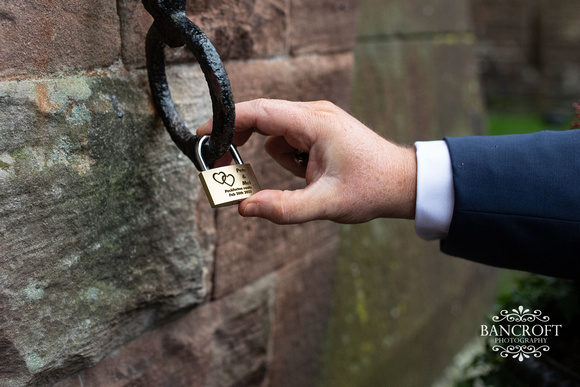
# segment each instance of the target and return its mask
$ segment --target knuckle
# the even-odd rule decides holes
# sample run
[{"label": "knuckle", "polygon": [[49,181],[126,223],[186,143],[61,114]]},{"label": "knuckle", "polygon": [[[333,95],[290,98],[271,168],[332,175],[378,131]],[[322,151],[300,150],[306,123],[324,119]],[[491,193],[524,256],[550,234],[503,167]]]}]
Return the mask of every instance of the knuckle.
[{"label": "knuckle", "polygon": [[282,193],[280,203],[280,223],[283,224],[289,224],[291,221],[291,211],[288,210],[288,205],[289,197],[291,193],[290,191],[284,190]]},{"label": "knuckle", "polygon": [[268,109],[271,104],[272,100],[265,98],[259,98],[254,100],[253,99],[253,103],[256,111],[260,112],[264,112],[267,113]]},{"label": "knuckle", "polygon": [[342,110],[332,102],[324,100],[320,101],[310,102],[310,114],[315,117],[319,119],[326,120],[338,120]]},{"label": "knuckle", "polygon": [[320,100],[316,101],[310,102],[311,106],[314,106],[316,109],[321,110],[330,111],[328,112],[336,111],[337,107],[335,104],[327,100]]}]

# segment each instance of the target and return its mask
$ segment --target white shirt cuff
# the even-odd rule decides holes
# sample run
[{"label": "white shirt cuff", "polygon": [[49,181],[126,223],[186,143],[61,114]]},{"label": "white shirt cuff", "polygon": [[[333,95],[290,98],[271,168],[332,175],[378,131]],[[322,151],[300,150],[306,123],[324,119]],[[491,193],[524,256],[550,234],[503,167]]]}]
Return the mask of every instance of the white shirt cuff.
[{"label": "white shirt cuff", "polygon": [[444,239],[447,235],[453,214],[454,202],[454,193],[452,167],[448,148],[445,141],[415,142],[417,157],[417,192],[415,222],[415,229],[418,236],[425,240]]}]

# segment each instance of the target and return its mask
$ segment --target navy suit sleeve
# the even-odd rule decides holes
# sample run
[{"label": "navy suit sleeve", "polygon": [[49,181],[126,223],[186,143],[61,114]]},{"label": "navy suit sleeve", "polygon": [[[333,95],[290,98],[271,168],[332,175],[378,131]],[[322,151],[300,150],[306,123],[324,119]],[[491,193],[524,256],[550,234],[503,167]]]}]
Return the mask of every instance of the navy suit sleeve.
[{"label": "navy suit sleeve", "polygon": [[580,279],[580,129],[561,132],[544,131],[532,134],[478,137],[444,138],[450,150],[453,173],[455,196],[454,211],[447,239],[441,241],[441,250],[448,254],[495,266],[528,271],[564,278]]}]

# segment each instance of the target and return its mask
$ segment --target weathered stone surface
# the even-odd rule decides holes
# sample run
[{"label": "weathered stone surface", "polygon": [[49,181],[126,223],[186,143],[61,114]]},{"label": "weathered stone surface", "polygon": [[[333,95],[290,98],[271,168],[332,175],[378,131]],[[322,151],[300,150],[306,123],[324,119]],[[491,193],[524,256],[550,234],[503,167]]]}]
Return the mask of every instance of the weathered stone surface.
[{"label": "weathered stone surface", "polygon": [[[232,207],[216,213],[208,207],[192,164],[174,146],[151,107],[145,71],[134,69],[144,66],[144,37],[152,21],[138,0],[68,4],[57,0],[0,5],[0,31],[8,43],[1,47],[0,90],[0,360],[0,385],[9,387],[50,385],[61,380],[60,386],[124,386],[149,385],[258,386],[290,380],[307,383],[318,378],[320,354],[330,307],[330,299],[338,226],[318,221],[304,226],[282,227],[258,220],[243,220]],[[337,18],[325,14],[325,24],[338,23],[342,28],[317,28],[297,22],[290,42],[290,0],[188,1],[188,15],[207,32],[224,59],[258,59],[248,62],[226,62],[238,101],[259,97],[302,100],[329,99],[348,110],[353,59],[347,52],[354,42],[354,2],[319,7],[304,3],[305,11],[294,5],[297,16],[332,11]],[[168,68],[174,102],[192,129],[209,119],[211,109],[204,78],[195,65]],[[262,140],[258,137],[240,152],[257,170],[265,187],[296,188],[304,183],[273,166],[261,150]],[[192,62],[186,49],[168,51],[168,63]],[[294,54],[319,52],[340,54],[287,58],[291,50]],[[315,42],[306,38],[310,33],[317,34]],[[301,368],[304,373],[286,379]]]},{"label": "weathered stone surface", "polygon": [[[236,208],[227,208],[219,211],[216,223],[218,233],[214,279],[214,290],[213,297],[219,298],[244,285],[248,282],[301,258],[311,250],[321,245],[327,245],[335,240],[339,228],[334,224],[329,222],[312,222],[304,225],[282,226],[275,225],[264,220],[239,219]],[[276,189],[295,189],[300,187],[296,185],[285,184],[275,186]],[[261,159],[253,159],[252,163],[260,163]],[[280,168],[275,165],[271,168]]]},{"label": "weathered stone surface", "polygon": [[100,0],[85,1],[49,0],[29,2],[1,2],[0,7],[0,34],[2,43],[0,47],[0,76],[31,75],[62,70],[75,70],[109,66],[119,59],[120,51],[119,20],[117,15],[115,2]]},{"label": "weathered stone surface", "polygon": [[351,51],[354,47],[356,35],[356,14],[357,0],[323,0],[319,1],[295,0],[291,2],[291,26],[290,30],[291,36],[290,42],[292,54],[297,55],[308,53],[326,53]]},{"label": "weathered stone surface", "polygon": [[199,20],[200,27],[207,33],[223,59],[234,59],[261,58],[282,55],[287,52],[286,36],[288,27],[288,18],[289,0],[220,0],[222,1],[188,2],[188,13],[193,20]]},{"label": "weathered stone surface", "polygon": [[395,40],[391,41],[359,44],[356,51],[356,71],[353,96],[353,111],[356,116],[363,118],[365,123],[381,134],[398,142],[409,143],[419,140],[441,139],[445,136],[456,136],[471,133],[482,134],[484,124],[482,104],[480,98],[481,93],[477,76],[477,64],[472,39],[464,39],[463,35],[451,36],[446,39],[421,40],[408,42]]},{"label": "weathered stone surface", "polygon": [[[336,225],[329,222],[313,222],[303,225],[279,226],[261,219],[245,219],[237,216],[237,207],[218,209],[216,224],[218,232],[213,297],[219,298],[273,270],[281,267],[334,239],[338,230]],[[352,73],[352,54],[341,54],[326,56],[297,58],[289,60],[260,60],[247,63],[228,63],[226,67],[230,76],[235,95],[238,101],[260,97],[281,98],[293,100],[305,100],[328,99],[343,107],[348,108],[350,100],[350,88]],[[272,189],[296,189],[304,187],[304,181],[283,170],[263,150],[263,138],[256,135],[248,145],[240,148],[240,152],[245,161],[251,163],[262,187]]]},{"label": "weathered stone surface", "polygon": [[279,271],[268,275],[216,301],[204,305],[148,334],[142,336],[103,359],[98,365],[60,382],[56,387],[99,386],[123,387],[134,386],[189,386],[193,387],[244,386],[314,386],[320,375],[320,362],[331,305],[337,243],[333,241],[319,246]]},{"label": "weathered stone surface", "polygon": [[275,318],[276,323],[273,328],[273,355],[269,375],[270,385],[278,387],[317,386],[320,379],[322,368],[322,355],[327,336],[328,322],[331,314],[338,242],[336,238],[325,243],[321,242],[316,246],[312,246],[309,252],[304,254],[302,259],[296,261],[278,272],[276,285]]},{"label": "weathered stone surface", "polygon": [[[4,354],[18,354],[10,365],[13,372],[1,376],[12,385],[37,384],[53,380],[89,365],[104,354],[155,325],[165,316],[205,300],[211,276],[222,285],[213,295],[220,297],[306,254],[311,249],[336,239],[336,226],[325,222],[284,228],[263,221],[241,219],[232,207],[217,216],[227,224],[242,224],[241,228],[218,229],[223,248],[218,251],[221,262],[213,268],[211,261],[216,236],[213,214],[199,190],[195,171],[189,161],[182,157],[153,116],[143,71],[130,75],[100,73],[93,77],[79,76],[2,83],[2,157],[0,205],[3,220],[0,224],[3,308],[10,311],[0,327]],[[264,62],[233,69],[234,79],[269,68],[279,83],[293,84],[319,78],[320,87],[304,88],[299,95],[269,93],[273,97],[293,97],[331,98],[339,83],[341,90],[348,89],[352,59],[348,54],[320,60],[317,72],[307,73],[300,70],[312,66],[312,59]],[[209,99],[202,75],[197,67],[177,66],[168,71],[175,103],[184,118],[194,128],[209,118]],[[254,145],[247,154],[264,178],[266,186],[295,187],[302,183],[280,171],[264,173],[270,160]],[[244,87],[243,99],[270,89],[274,82],[268,76],[258,88]],[[288,249],[286,239],[302,241]],[[246,243],[244,237],[263,242],[257,245]],[[344,96],[335,101],[346,105]],[[156,128],[152,133],[143,128]]]},{"label": "weathered stone surface", "polygon": [[321,385],[334,387],[351,386],[371,387],[381,385],[386,380],[394,386],[418,386],[431,385],[459,349],[476,334],[478,325],[492,301],[494,283],[490,280],[497,270],[442,255],[436,242],[428,243],[418,240],[411,222],[381,219],[360,225],[344,226],[341,236],[341,249],[336,276],[335,301],[326,358],[324,379]]},{"label": "weathered stone surface", "polygon": [[271,331],[273,322],[274,276],[271,275],[221,300],[200,307],[175,321],[141,337],[108,356],[96,366],[59,383],[57,387],[78,387],[180,386],[198,387],[243,386],[261,386],[266,379],[270,352]]},{"label": "weathered stone surface", "polygon": [[[491,303],[494,284],[493,277],[497,270],[441,255],[437,244],[420,241],[409,221],[378,219],[366,224],[343,226],[335,289],[335,301],[325,362],[325,371],[321,385],[334,387],[349,386],[373,387],[387,384],[395,386],[430,386],[458,350],[475,334],[480,320]],[[391,19],[386,19],[387,29],[374,26],[356,47],[353,89],[353,114],[382,135],[399,143],[439,139],[446,135],[482,134],[483,112],[477,75],[473,36],[463,33],[441,33],[443,28],[427,24],[421,19],[417,23],[425,28],[424,33],[410,25],[402,29],[394,13]],[[402,22],[417,2],[390,1],[382,5],[372,0],[361,4],[361,9],[381,15],[390,15],[394,9],[400,9]]]},{"label": "weathered stone surface", "polygon": [[[207,34],[223,60],[234,59],[261,58],[282,55],[288,51],[286,41],[289,0],[221,0],[217,1],[188,1],[187,15]],[[153,19],[146,11],[139,0],[120,0],[121,30],[123,41],[123,63],[132,68],[145,66],[145,37]],[[167,55],[168,62],[192,61],[193,56],[186,47],[174,50],[170,50]]]},{"label": "weathered stone surface", "polygon": [[[49,382],[88,366],[118,346],[152,328],[169,315],[202,302],[209,293],[215,233],[212,212],[196,204],[200,187],[193,164],[181,155],[154,114],[149,98],[145,72],[127,74],[103,73],[0,83],[0,251],[0,359],[10,358],[10,372],[0,372],[0,384],[4,386],[37,385]],[[194,126],[208,119],[211,113],[209,97],[203,76],[199,70],[187,86],[178,81],[174,93],[181,106],[197,111],[197,121],[189,121]],[[170,79],[179,78],[180,68],[170,70]],[[180,88],[188,90],[181,96]]]},{"label": "weathered stone surface", "polygon": [[[220,284],[212,295],[218,299],[273,271],[323,248],[336,246],[337,225],[327,222],[314,222],[301,226],[277,226],[261,220],[240,218],[234,208],[211,211],[197,181],[197,172],[173,145],[151,109],[144,71],[127,74],[98,73],[0,84],[2,122],[0,211],[1,307],[8,312],[0,322],[0,349],[11,358],[10,371],[1,375],[6,385],[36,385],[51,382],[90,365],[107,353],[153,327],[176,311],[204,302],[213,283]],[[347,108],[352,67],[352,54],[227,64],[240,100],[261,96],[297,99],[330,99]],[[197,66],[176,66],[168,69],[173,98],[183,118],[193,129],[209,118],[210,103],[205,82]],[[257,136],[251,145],[240,150],[245,158],[253,164],[265,187],[296,188],[304,183],[275,167],[261,149],[262,139]],[[217,262],[211,264],[216,244]],[[258,368],[250,379],[265,371]],[[303,71],[316,65],[316,71]],[[214,221],[225,226],[214,228]]]},{"label": "weathered stone surface", "polygon": [[471,29],[470,0],[421,0],[417,1],[383,0],[365,0],[360,2],[358,13],[358,36],[364,38],[372,38],[403,34],[423,34],[427,37],[435,33],[465,31]]},{"label": "weathered stone surface", "polygon": [[274,98],[298,101],[308,101],[326,99],[346,110],[350,110],[352,82],[354,61],[352,53],[328,55],[307,55],[294,58],[266,60],[256,60],[246,63],[237,61],[226,63],[226,69],[229,75],[235,97],[237,102],[258,98]]}]

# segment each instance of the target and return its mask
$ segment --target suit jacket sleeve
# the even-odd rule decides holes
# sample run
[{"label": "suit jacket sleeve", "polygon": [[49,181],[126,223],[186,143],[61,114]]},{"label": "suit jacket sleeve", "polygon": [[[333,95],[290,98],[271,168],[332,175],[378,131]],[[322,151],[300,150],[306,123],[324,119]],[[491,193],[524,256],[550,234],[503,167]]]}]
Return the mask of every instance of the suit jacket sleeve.
[{"label": "suit jacket sleeve", "polygon": [[487,264],[565,278],[580,279],[580,129],[561,132],[544,131],[532,134],[478,137],[445,138],[450,152],[453,173],[455,200],[453,216],[447,238],[441,241],[441,250],[448,254]]}]

